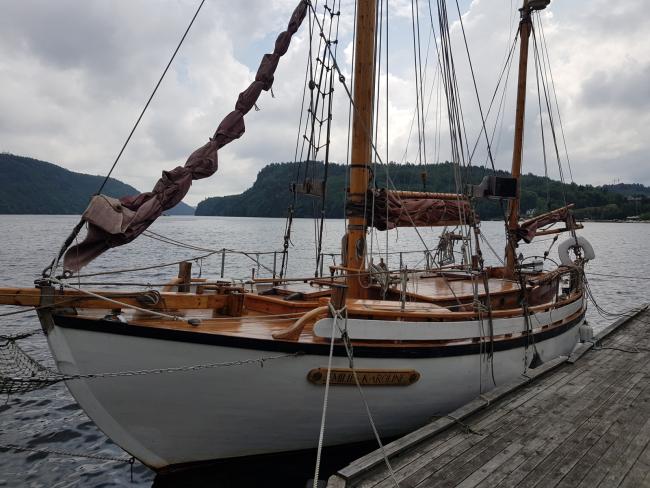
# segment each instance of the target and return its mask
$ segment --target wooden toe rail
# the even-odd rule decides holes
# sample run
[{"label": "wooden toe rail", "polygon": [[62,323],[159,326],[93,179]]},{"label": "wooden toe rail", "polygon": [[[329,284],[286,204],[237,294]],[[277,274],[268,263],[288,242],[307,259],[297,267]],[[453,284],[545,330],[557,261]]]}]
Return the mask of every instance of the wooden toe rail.
[{"label": "wooden toe rail", "polygon": [[[158,294],[159,298],[155,304],[141,297],[147,296],[147,292],[137,292],[129,293],[100,290],[94,290],[93,293],[118,301],[126,307],[133,306],[154,310],[177,309],[220,309],[228,304],[228,294],[203,294],[164,292]],[[83,293],[75,290],[57,290],[53,302],[53,307],[72,307],[102,309],[108,309],[115,308],[115,304]],[[0,288],[0,305],[31,306],[39,306],[41,302],[41,288]]]}]

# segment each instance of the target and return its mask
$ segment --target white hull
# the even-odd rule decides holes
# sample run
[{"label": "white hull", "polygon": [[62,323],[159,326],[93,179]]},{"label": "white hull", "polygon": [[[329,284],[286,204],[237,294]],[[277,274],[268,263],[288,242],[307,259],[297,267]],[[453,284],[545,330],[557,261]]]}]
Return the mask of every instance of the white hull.
[{"label": "white hull", "polygon": [[[153,468],[207,460],[313,448],[318,438],[325,387],[308,382],[306,376],[310,369],[327,366],[327,355],[310,354],[265,362],[264,367],[252,364],[187,372],[68,381],[67,385],[74,397],[93,420],[109,437],[131,454]],[[376,386],[363,389],[381,436],[394,436],[419,427],[436,415],[447,413],[493,387],[490,363],[485,354],[471,353],[448,356],[411,358],[355,357],[356,368],[414,369],[420,373],[420,380],[409,386]],[[93,331],[56,325],[48,334],[48,340],[60,371],[67,374],[142,370],[251,359],[282,354],[278,351],[185,342]],[[357,387],[340,385],[331,387],[325,435],[325,445],[335,445],[370,439],[372,434]],[[494,376],[498,386],[519,376],[533,357],[533,349],[520,346],[494,352]],[[536,343],[537,349],[544,361],[571,352],[577,342],[583,318],[580,312],[580,318],[560,333]],[[554,322],[574,314],[577,306],[570,304],[554,312]],[[334,367],[349,367],[347,357],[333,357]],[[521,318],[511,329],[520,332],[526,328]],[[502,327],[500,320],[494,320],[495,330]],[[579,301],[578,312],[585,306]],[[534,329],[540,325],[533,319]]]}]

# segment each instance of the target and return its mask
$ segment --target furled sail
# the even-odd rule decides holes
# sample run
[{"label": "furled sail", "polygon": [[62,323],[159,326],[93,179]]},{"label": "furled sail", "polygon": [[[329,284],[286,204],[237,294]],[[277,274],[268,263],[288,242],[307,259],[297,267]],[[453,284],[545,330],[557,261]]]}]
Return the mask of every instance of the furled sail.
[{"label": "furled sail", "polygon": [[570,210],[574,205],[572,204],[526,220],[520,223],[516,231],[517,239],[530,243],[536,235],[538,230],[543,227],[560,222],[565,222],[567,230],[578,228],[574,217]]},{"label": "furled sail", "polygon": [[234,110],[221,121],[213,137],[203,146],[192,153],[185,164],[170,171],[164,171],[152,191],[133,196],[124,197],[118,200],[102,195],[94,196],[81,219],[88,224],[88,232],[83,242],[68,249],[64,257],[64,269],[72,271],[77,271],[107,250],[130,242],[147,229],[162,213],[178,204],[188,192],[193,180],[209,177],[218,170],[218,150],[243,134],[245,130],[244,117],[255,105],[262,91],[267,91],[272,87],[275,71],[281,56],[287,52],[292,37],[298,30],[307,12],[308,2],[301,1],[294,11],[286,30],[277,37],[273,53],[264,55],[255,78],[248,88],[239,94]]},{"label": "furled sail", "polygon": [[347,210],[348,216],[361,216],[365,214],[368,225],[373,226],[379,230],[393,229],[398,227],[438,226],[472,224],[478,220],[465,196],[456,194],[400,191],[391,191],[384,189],[369,191],[367,205],[348,202]]}]

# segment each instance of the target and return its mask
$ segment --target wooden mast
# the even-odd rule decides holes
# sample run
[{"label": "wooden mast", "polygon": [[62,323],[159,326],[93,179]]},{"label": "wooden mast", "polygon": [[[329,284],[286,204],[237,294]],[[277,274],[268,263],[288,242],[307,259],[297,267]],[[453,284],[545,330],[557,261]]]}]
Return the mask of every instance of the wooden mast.
[{"label": "wooden mast", "polygon": [[523,0],[523,6],[520,10],[521,16],[519,29],[520,37],[520,51],[517,94],[514,141],[512,165],[512,177],[517,180],[517,197],[510,201],[508,211],[508,232],[505,255],[506,259],[505,277],[510,278],[514,277],[517,258],[516,249],[517,243],[516,232],[518,225],[520,205],[520,181],[523,146],[528,62],[529,40],[532,29],[531,12],[535,10],[542,10],[549,4],[551,0]]},{"label": "wooden mast", "polygon": [[[353,100],[354,98],[350,176],[348,198],[350,202],[363,204],[366,197],[370,178],[369,166],[372,158],[373,113],[375,89],[375,64],[376,0],[359,0],[357,8]],[[364,272],[365,268],[366,238],[367,223],[365,217],[349,217],[346,237],[343,243],[346,260],[345,265],[354,275],[354,271]],[[352,298],[364,298],[366,294],[366,277],[361,275],[347,278],[348,296]]]}]

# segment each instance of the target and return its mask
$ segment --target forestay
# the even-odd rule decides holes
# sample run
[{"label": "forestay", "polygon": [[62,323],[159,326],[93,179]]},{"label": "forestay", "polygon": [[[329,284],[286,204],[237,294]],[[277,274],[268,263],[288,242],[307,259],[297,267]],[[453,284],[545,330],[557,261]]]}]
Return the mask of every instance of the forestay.
[{"label": "forestay", "polygon": [[180,166],[170,171],[164,171],[152,191],[133,196],[124,197],[118,200],[102,195],[95,196],[82,216],[82,220],[88,224],[88,232],[84,241],[68,249],[64,257],[64,268],[74,273],[110,248],[119,246],[132,241],[149,227],[162,213],[178,204],[188,192],[193,180],[209,177],[217,171],[218,165],[217,151],[245,133],[244,116],[254,107],[262,91],[270,90],[274,80],[274,74],[280,59],[287,51],[292,37],[298,30],[306,14],[308,6],[307,2],[301,1],[294,11],[286,30],[277,37],[273,53],[264,55],[253,82],[239,96],[234,110],[221,121],[213,137],[203,146],[192,153],[184,166]]}]

